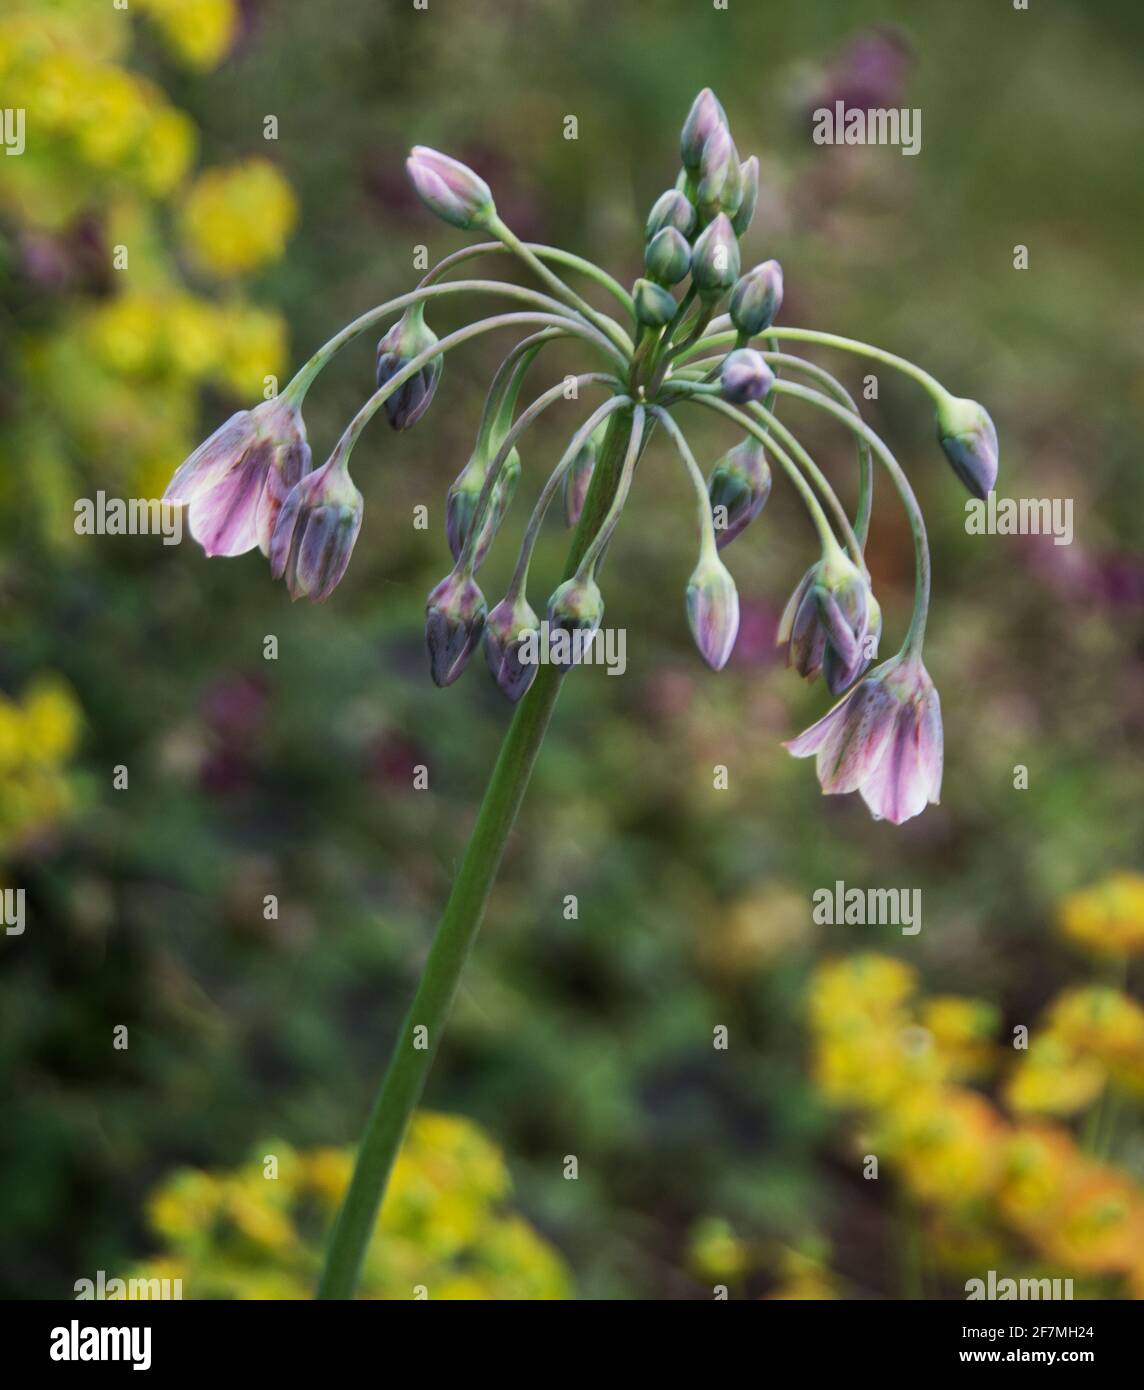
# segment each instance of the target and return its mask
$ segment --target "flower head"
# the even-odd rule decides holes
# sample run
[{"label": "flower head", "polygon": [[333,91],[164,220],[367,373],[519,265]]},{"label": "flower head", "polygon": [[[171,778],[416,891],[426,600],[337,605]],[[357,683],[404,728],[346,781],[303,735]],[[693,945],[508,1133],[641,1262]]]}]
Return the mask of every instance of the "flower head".
[{"label": "flower head", "polygon": [[744,530],[763,508],[770,494],[772,479],[763,445],[753,436],[748,436],[719,460],[712,472],[708,487],[713,513],[717,546],[722,549]]},{"label": "flower head", "polygon": [[725,213],[719,212],[695,241],[692,256],[692,282],[701,296],[707,299],[717,298],[730,289],[738,277],[740,268],[740,249],[730,221]]},{"label": "flower head", "polygon": [[971,399],[946,396],[940,403],[937,414],[938,439],[955,472],[973,496],[983,500],[994,489],[998,473],[999,455],[998,437],[993,421],[983,406]]},{"label": "flower head", "polygon": [[688,172],[694,174],[699,170],[705,147],[711,135],[721,126],[726,128],[728,124],[724,109],[711,89],[705,87],[695,99],[682,129],[680,150],[682,163]]},{"label": "flower head", "polygon": [[538,668],[535,663],[521,662],[521,649],[526,633],[539,631],[540,621],[524,596],[509,594],[489,612],[485,625],[483,638],[485,654],[489,670],[502,693],[512,702],[518,701],[532,683]]},{"label": "flower head", "polygon": [[816,771],[824,794],[859,792],[876,819],[887,819],[895,825],[921,813],[927,804],[939,802],[942,775],[943,743],[939,696],[919,657],[901,652],[875,670],[818,722],[784,746],[797,758],[816,756]]},{"label": "flower head", "polygon": [[850,686],[867,667],[875,654],[882,617],[865,577],[845,554],[838,552],[815,563],[803,577],[788,602],[778,627],[777,644],[787,648],[787,662],[809,681],[823,673],[831,693],[837,695]]},{"label": "flower head", "polygon": [[753,337],[771,326],[781,307],[783,296],[783,272],[779,262],[771,259],[747,271],[736,283],[730,297],[729,312],[733,325],[741,332]]},{"label": "flower head", "polygon": [[304,595],[314,602],[324,601],[343,578],[361,526],[364,501],[337,453],[325,465],[302,478],[285,499],[277,518],[268,552],[273,578],[285,578],[291,597],[295,600]]},{"label": "flower head", "polygon": [[462,229],[485,225],[496,213],[490,188],[473,170],[459,161],[424,146],[414,146],[406,162],[407,171],[418,195],[430,210],[450,224]]},{"label": "flower head", "polygon": [[721,560],[713,554],[699,562],[689,581],[686,597],[687,613],[692,634],[700,653],[711,668],[717,671],[724,667],[732,652],[738,632],[739,620],[739,600],[734,580]]},{"label": "flower head", "polygon": [[[438,342],[437,336],[423,321],[423,305],[419,303],[410,307],[378,343],[376,369],[377,386],[379,390],[415,358]],[[443,363],[441,357],[434,357],[385,399],[384,406],[389,423],[394,430],[408,429],[420,419],[430,404],[440,379]]]},{"label": "flower head", "polygon": [[480,638],[485,624],[487,605],[481,590],[469,572],[454,570],[434,588],[429,597],[426,610],[426,642],[432,679],[440,687],[448,686],[460,676]]},{"label": "flower head", "polygon": [[725,400],[738,404],[763,400],[774,386],[775,375],[759,351],[751,348],[740,348],[729,353],[723,362],[720,375],[721,394]]},{"label": "flower head", "polygon": [[190,455],[176,472],[164,492],[164,500],[187,504],[190,533],[209,556],[243,554],[257,546],[267,553],[277,517],[286,496],[311,467],[311,455],[300,410],[293,400],[284,395],[232,416]]}]

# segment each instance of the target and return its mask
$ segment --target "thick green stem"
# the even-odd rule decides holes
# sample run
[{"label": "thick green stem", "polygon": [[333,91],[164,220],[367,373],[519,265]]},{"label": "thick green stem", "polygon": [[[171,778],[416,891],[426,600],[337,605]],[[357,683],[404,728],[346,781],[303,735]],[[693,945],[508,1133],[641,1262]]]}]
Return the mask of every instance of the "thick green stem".
[{"label": "thick green stem", "polygon": [[[474,828],[420,979],[366,1127],[351,1182],[332,1233],[317,1297],[326,1300],[352,1297],[394,1163],[442,1037],[461,974],[481,922],[491,888],[560,690],[562,676],[557,666],[544,665],[514,714],[479,810]],[[618,485],[631,430],[631,413],[625,408],[613,413],[565,567],[565,579],[574,574],[607,512]]]}]

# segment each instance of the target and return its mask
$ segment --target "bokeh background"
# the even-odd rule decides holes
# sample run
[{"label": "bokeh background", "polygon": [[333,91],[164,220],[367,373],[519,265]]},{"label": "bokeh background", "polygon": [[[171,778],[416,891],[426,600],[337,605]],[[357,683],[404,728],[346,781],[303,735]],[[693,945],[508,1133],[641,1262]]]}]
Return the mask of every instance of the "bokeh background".
[{"label": "bokeh background", "polygon": [[[869,419],[897,447],[929,517],[936,580],[927,661],[944,699],[947,766],[942,804],[899,829],[872,822],[857,798],[821,798],[811,769],[779,746],[827,707],[775,659],[772,634],[787,594],[812,558],[812,534],[781,482],[761,519],[729,551],[744,618],[731,667],[714,677],[691,648],[682,607],[694,544],[687,479],[660,441],[649,450],[607,565],[608,623],[628,629],[627,675],[590,668],[568,680],[371,1260],[364,1292],[376,1296],[645,1298],[962,1296],[968,1277],[1072,1276],[1079,1296],[1144,1295],[1144,1014],[1133,998],[1144,944],[1141,473],[1144,325],[1139,296],[1143,25],[1130,0],[1034,4],[807,0],[764,7],[523,0],[344,1],[336,9],[286,0],[134,0],[129,13],[76,0],[9,0],[0,19],[0,105],[27,110],[27,152],[0,160],[0,887],[26,890],[26,932],[0,938],[0,1290],[9,1297],[71,1297],[75,1280],[147,1268],[183,1277],[185,1296],[307,1296],[320,1241],[510,712],[478,662],[447,692],[428,682],[421,635],[424,595],[447,570],[443,497],[467,455],[503,337],[451,355],[431,415],[403,436],[376,421],[353,457],[367,517],[347,579],[325,607],[292,606],[258,556],[208,562],[194,545],[74,534],[77,497],[154,496],[196,441],[361,310],[410,286],[415,244],[436,259],[465,241],[416,205],[401,170],[410,143],[433,144],[477,166],[518,233],[593,256],[626,283],[640,272],[644,215],[677,170],[677,130],[697,89],[715,86],[741,149],[762,159],[762,192],[744,264],[777,255],[787,272],[783,320],[867,338],[912,357],[993,412],[1002,438],[1002,495],[1074,498],[1075,542],[966,535],[963,494],[933,442],[929,403],[886,371]],[[922,152],[813,146],[808,111],[834,101],[922,108]],[[813,924],[811,893],[834,884],[922,889],[922,932]],[[885,485],[877,494],[870,562],[892,639],[909,613],[908,531]],[[371,386],[372,343],[345,353],[309,396],[306,421],[319,458]],[[573,422],[557,409],[528,437],[521,493],[485,571],[490,598],[509,574],[524,510]],[[791,406],[786,417],[852,500],[854,461],[846,438]],[[567,539],[546,528],[533,574],[554,585]],[[734,440],[699,416],[690,437],[705,466]],[[575,352],[554,355],[535,379],[579,368]],[[439,334],[462,321],[455,300],[430,317]],[[864,367],[824,355],[854,390]]]}]

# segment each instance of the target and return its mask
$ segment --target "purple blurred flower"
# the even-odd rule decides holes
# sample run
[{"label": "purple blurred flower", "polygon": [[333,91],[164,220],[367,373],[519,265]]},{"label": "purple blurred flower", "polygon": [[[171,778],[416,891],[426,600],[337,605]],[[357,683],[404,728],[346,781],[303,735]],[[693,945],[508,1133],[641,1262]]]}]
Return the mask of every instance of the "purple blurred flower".
[{"label": "purple blurred flower", "polygon": [[448,223],[462,229],[483,225],[495,211],[490,187],[471,168],[457,160],[424,146],[414,146],[406,162],[406,168],[417,194],[429,209]]},{"label": "purple blurred flower", "polygon": [[880,666],[820,720],[795,739],[783,745],[797,758],[816,756],[816,771],[824,794],[839,794],[859,791],[875,819],[886,819],[896,825],[921,813],[927,804],[939,802],[943,760],[943,738],[939,696],[919,657],[900,653]]}]

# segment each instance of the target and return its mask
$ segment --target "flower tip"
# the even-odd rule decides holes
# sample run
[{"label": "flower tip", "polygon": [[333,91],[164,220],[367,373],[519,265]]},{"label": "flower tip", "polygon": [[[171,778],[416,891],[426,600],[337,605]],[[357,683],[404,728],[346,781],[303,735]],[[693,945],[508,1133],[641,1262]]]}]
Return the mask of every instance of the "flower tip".
[{"label": "flower tip", "polygon": [[413,147],[406,161],[406,169],[416,193],[429,209],[445,221],[464,230],[488,224],[496,212],[490,188],[473,170],[459,161],[425,146],[418,145]]},{"label": "flower tip", "polygon": [[983,500],[995,489],[999,467],[999,445],[996,427],[984,407],[972,399],[947,396],[939,404],[937,414],[937,431],[940,444],[956,474],[974,497]]}]

